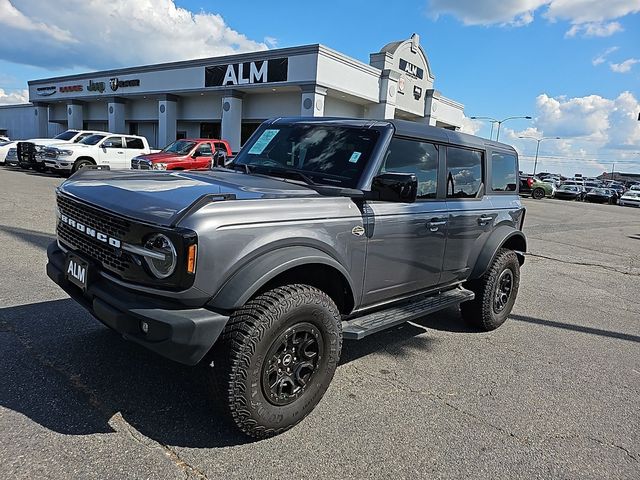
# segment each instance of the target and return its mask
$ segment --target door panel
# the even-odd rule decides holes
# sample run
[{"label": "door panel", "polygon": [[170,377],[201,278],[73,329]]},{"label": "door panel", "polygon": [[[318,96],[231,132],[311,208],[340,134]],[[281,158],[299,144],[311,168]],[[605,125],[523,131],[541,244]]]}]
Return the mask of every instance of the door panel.
[{"label": "door panel", "polygon": [[101,161],[100,163],[108,165],[112,169],[121,169],[130,168],[130,164],[127,164],[123,139],[121,136],[108,136],[103,142],[101,146]]},{"label": "door panel", "polygon": [[471,200],[447,200],[448,216],[448,235],[441,282],[449,283],[466,279],[473,267],[482,247],[487,240],[492,230],[496,215],[489,197],[485,196],[481,199]]},{"label": "door panel", "polygon": [[368,202],[366,210],[368,244],[364,291],[362,305],[366,306],[439,285],[447,231],[447,207],[445,201],[419,201],[412,204],[385,202]]}]

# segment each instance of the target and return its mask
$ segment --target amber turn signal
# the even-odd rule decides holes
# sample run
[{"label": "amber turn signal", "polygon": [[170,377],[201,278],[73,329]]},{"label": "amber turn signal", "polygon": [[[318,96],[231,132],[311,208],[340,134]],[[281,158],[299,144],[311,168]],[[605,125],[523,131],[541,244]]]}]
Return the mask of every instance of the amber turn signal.
[{"label": "amber turn signal", "polygon": [[196,246],[195,244],[188,247],[187,268],[187,272],[191,274],[195,273],[196,264],[197,248],[197,244]]}]

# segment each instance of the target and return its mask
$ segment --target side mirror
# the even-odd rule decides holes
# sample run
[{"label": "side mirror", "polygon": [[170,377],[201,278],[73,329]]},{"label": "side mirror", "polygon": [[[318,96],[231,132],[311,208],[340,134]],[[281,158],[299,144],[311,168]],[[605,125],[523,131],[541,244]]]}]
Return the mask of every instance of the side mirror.
[{"label": "side mirror", "polygon": [[371,189],[372,199],[377,200],[395,202],[411,203],[415,202],[417,195],[418,182],[415,174],[407,173],[384,173],[373,178]]},{"label": "side mirror", "polygon": [[200,155],[198,151],[197,150],[192,153],[191,157],[194,158],[194,159],[199,157]]}]

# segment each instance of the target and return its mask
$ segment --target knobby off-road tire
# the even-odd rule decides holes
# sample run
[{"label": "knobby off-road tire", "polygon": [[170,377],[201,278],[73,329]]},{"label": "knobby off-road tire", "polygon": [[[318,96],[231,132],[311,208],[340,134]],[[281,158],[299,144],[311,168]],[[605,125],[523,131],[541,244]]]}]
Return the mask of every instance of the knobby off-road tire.
[{"label": "knobby off-road tire", "polygon": [[232,315],[221,337],[213,349],[213,373],[217,391],[235,424],[247,435],[258,438],[276,435],[294,426],[309,414],[319,402],[331,382],[340,357],[342,342],[341,320],[339,311],[329,296],[314,287],[297,284],[275,288],[257,296]]},{"label": "knobby off-road tire", "polygon": [[465,287],[475,292],[475,299],[460,305],[462,315],[464,319],[473,325],[485,331],[494,330],[504,323],[515,302],[519,286],[520,272],[520,267],[517,256],[514,251],[506,249],[499,249],[489,269],[480,279],[469,282]]}]

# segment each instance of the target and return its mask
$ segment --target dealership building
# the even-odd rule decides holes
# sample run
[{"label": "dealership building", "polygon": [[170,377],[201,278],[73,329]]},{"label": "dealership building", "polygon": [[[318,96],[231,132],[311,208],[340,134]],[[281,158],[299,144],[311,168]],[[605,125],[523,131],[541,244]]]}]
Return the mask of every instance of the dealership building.
[{"label": "dealership building", "polygon": [[68,128],[105,130],[110,132],[144,135],[153,147],[161,147],[180,137],[226,138],[236,152],[261,122],[268,118],[286,116],[325,116],[382,119],[404,119],[450,129],[460,129],[464,117],[463,105],[441,95],[434,87],[434,73],[416,34],[407,40],[389,43],[378,52],[370,55],[370,63],[366,64],[322,45],[310,45],[210,58],[96,72],[29,81],[29,104],[0,107],[0,131],[15,139],[50,137]]}]

